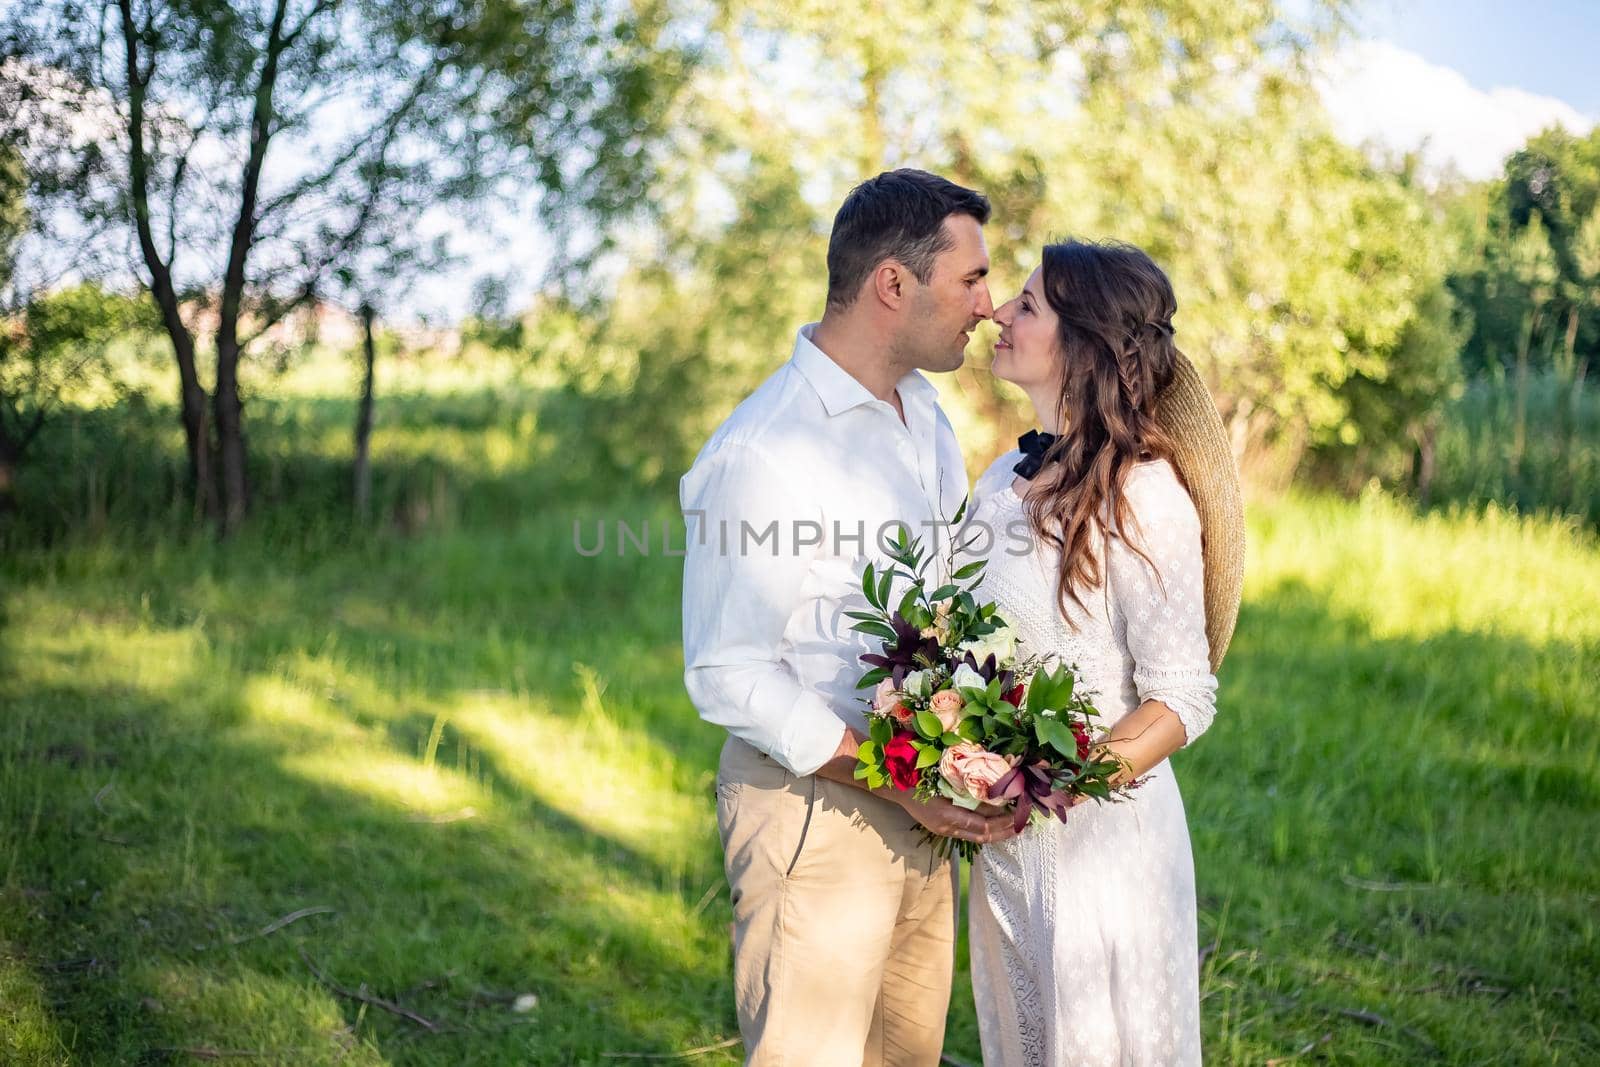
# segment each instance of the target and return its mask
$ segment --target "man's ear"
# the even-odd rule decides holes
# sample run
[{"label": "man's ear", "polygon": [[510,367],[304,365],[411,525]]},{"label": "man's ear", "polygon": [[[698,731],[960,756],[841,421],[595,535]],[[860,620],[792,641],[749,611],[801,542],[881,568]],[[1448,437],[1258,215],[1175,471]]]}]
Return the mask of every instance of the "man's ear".
[{"label": "man's ear", "polygon": [[880,303],[889,308],[897,310],[901,308],[908,297],[911,278],[909,271],[899,262],[891,259],[883,261],[873,272],[871,282],[875,296]]}]

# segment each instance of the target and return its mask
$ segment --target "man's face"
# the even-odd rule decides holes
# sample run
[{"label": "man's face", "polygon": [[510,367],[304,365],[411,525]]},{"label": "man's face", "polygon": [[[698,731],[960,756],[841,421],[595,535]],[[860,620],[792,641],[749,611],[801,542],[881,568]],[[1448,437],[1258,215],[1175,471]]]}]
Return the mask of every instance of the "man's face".
[{"label": "man's face", "polygon": [[990,262],[981,227],[975,218],[964,214],[948,216],[942,224],[951,246],[937,256],[927,284],[915,284],[897,349],[916,368],[936,372],[953,371],[963,364],[965,349],[975,326],[992,315],[993,307],[986,280]]}]

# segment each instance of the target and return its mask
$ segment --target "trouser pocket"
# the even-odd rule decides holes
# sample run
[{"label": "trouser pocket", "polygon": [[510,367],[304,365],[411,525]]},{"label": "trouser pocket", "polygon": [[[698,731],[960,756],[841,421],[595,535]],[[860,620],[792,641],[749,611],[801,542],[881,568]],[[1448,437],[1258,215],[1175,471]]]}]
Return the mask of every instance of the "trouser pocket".
[{"label": "trouser pocket", "polygon": [[729,880],[736,896],[745,888],[789,878],[800,863],[811,831],[818,786],[816,776],[796,777],[770,758],[732,737],[724,748],[717,779],[717,812],[719,829],[726,856]]}]

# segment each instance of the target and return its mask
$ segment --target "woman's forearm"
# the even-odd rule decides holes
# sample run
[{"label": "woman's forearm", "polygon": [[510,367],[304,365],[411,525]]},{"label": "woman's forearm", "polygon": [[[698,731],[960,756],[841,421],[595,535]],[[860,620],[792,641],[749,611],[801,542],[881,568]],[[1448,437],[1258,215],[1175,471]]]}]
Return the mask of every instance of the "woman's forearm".
[{"label": "woman's forearm", "polygon": [[1098,751],[1114,756],[1125,765],[1115,778],[1114,785],[1140,777],[1183,746],[1186,740],[1186,731],[1178,715],[1162,702],[1149,699],[1118,721],[1098,747]]}]

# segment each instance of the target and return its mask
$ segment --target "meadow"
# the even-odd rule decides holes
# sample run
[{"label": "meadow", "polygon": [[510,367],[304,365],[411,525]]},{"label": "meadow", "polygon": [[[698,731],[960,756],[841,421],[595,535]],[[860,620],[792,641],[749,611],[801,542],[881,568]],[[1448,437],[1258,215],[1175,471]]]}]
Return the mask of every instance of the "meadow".
[{"label": "meadow", "polygon": [[[0,541],[0,1061],[18,1065],[237,1062],[304,1064],[738,1063],[727,937],[729,911],[711,799],[720,732],[698,721],[681,687],[678,560],[657,551],[578,555],[572,525],[621,518],[659,530],[677,519],[672,493],[634,487],[583,448],[583,412],[541,385],[509,376],[443,390],[388,377],[373,443],[379,510],[365,527],[341,517],[351,402],[315,384],[252,404],[258,516],[226,544],[187,528],[173,420],[162,407],[114,407],[60,419],[23,494],[37,506]],[[1600,855],[1600,541],[1577,522],[1484,509],[1426,513],[1374,491],[1354,500],[1295,495],[1251,506],[1248,587],[1213,729],[1173,761],[1188,804],[1201,905],[1202,1005],[1208,1061],[1229,1064],[1575,1064],[1600,1062]],[[946,1049],[954,1063],[979,1062],[962,948]]]}]

